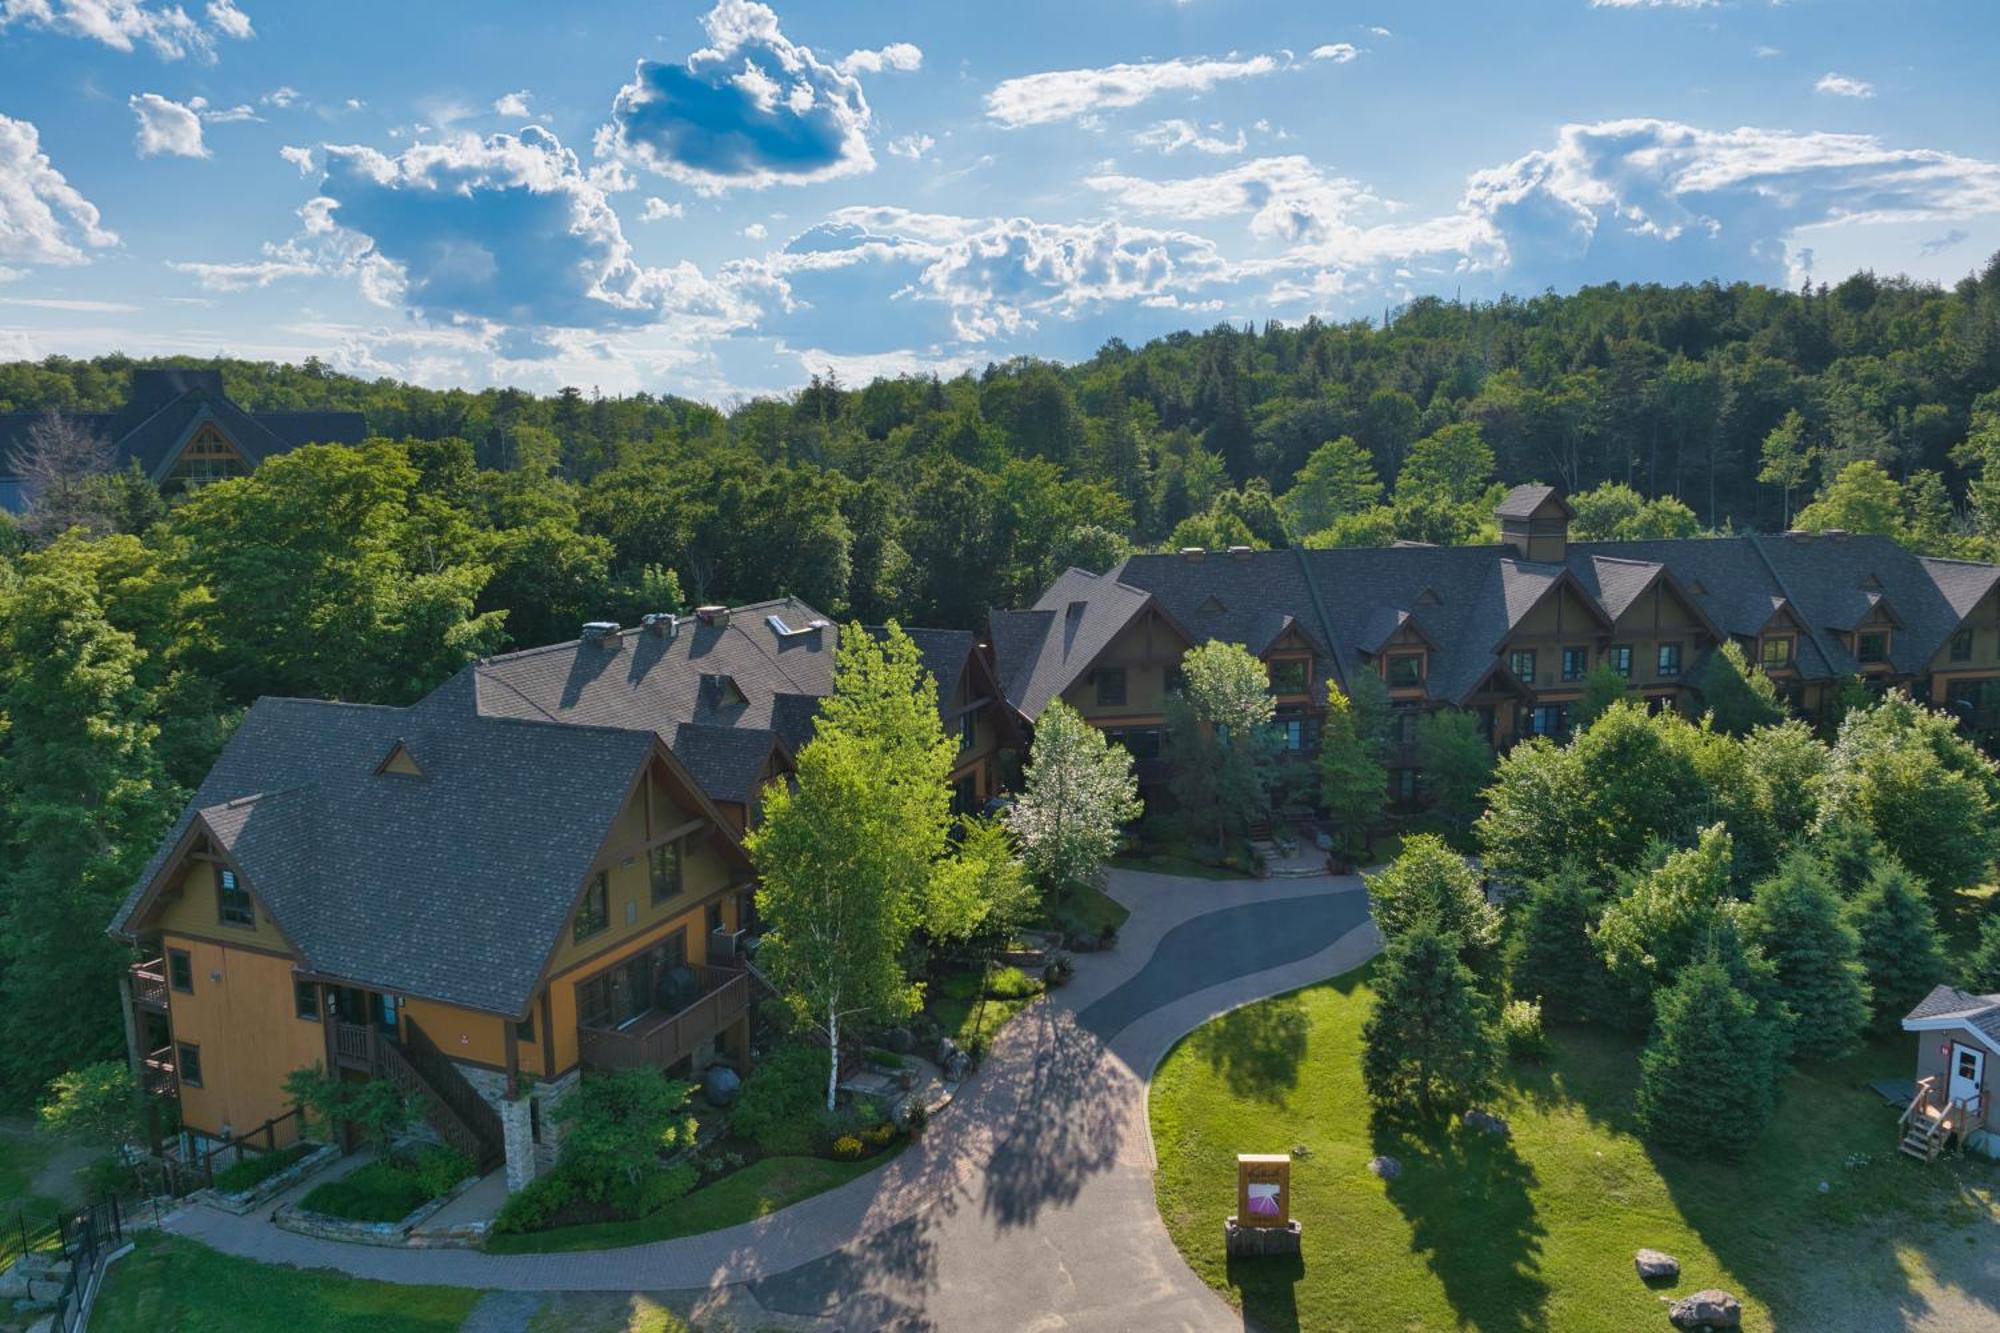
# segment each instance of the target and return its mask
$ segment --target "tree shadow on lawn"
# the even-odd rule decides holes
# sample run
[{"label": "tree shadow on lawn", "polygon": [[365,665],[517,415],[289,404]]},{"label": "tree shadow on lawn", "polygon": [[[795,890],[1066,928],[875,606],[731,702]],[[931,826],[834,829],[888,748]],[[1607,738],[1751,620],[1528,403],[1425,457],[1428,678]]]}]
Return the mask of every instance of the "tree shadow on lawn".
[{"label": "tree shadow on lawn", "polygon": [[1207,1062],[1211,1070],[1223,1076],[1232,1092],[1278,1106],[1298,1084],[1300,1068],[1307,1054],[1309,1023],[1301,996],[1297,992],[1233,1010],[1198,1030],[1190,1040],[1193,1049]]},{"label": "tree shadow on lawn", "polygon": [[1508,1138],[1444,1123],[1405,1123],[1376,1114],[1370,1126],[1375,1153],[1397,1157],[1404,1169],[1399,1177],[1384,1182],[1387,1196],[1412,1226],[1411,1248],[1423,1254],[1463,1326],[1489,1333],[1527,1333],[1548,1327],[1544,1309],[1550,1289],[1540,1275],[1541,1238],[1546,1234],[1529,1191],[1537,1183],[1532,1167],[1519,1156]]}]

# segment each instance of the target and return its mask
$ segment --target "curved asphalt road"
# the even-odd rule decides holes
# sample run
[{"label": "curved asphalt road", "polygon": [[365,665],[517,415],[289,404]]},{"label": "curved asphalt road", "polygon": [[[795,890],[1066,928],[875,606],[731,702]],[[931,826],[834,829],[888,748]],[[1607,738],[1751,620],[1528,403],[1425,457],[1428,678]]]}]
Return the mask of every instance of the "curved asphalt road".
[{"label": "curved asphalt road", "polygon": [[[1075,981],[1011,1022],[956,1105],[942,1115],[922,1141],[879,1171],[755,1222],[708,1234],[624,1249],[565,1255],[496,1256],[475,1251],[378,1249],[321,1241],[276,1230],[259,1214],[240,1218],[203,1207],[187,1208],[167,1226],[231,1253],[385,1280],[474,1286],[512,1293],[567,1291],[678,1293],[675,1305],[713,1311],[753,1327],[984,1330],[1242,1329],[1242,1321],[1181,1261],[1157,1215],[1151,1182],[1154,1160],[1145,1114],[1146,1079],[1176,1039],[1217,1013],[1346,971],[1372,955],[1379,943],[1358,877],[1224,882],[1114,871],[1110,891],[1134,911],[1113,953],[1078,957]],[[496,1296],[481,1304],[481,1327],[519,1328],[535,1306],[533,1296]]]}]

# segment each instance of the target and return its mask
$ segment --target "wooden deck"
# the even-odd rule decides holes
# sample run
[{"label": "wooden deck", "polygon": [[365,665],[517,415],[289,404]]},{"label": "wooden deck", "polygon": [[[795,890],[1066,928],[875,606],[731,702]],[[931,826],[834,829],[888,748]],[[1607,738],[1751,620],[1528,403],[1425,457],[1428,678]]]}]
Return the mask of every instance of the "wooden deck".
[{"label": "wooden deck", "polygon": [[700,989],[693,1000],[675,1012],[652,1010],[619,1027],[578,1026],[580,1059],[588,1070],[606,1072],[644,1066],[666,1069],[693,1055],[701,1046],[748,1016],[750,1005],[750,982],[746,971],[702,966],[695,969]]}]

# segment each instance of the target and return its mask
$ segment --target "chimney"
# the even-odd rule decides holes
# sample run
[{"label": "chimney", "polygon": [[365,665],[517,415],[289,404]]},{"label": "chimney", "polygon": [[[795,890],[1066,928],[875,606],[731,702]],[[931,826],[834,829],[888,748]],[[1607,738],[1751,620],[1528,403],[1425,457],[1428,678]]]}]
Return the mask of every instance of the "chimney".
[{"label": "chimney", "polygon": [[1783,534],[1784,538],[1793,542],[1805,542],[1810,540],[1813,534],[1807,530],[1796,528],[1786,530]]},{"label": "chimney", "polygon": [[1232,559],[1245,560],[1250,557],[1253,547],[1246,545],[1232,545],[1227,548],[1227,553]]},{"label": "chimney", "polygon": [[580,638],[583,643],[592,644],[608,650],[615,651],[618,645],[621,626],[617,622],[603,621],[593,621],[583,625]]},{"label": "chimney", "polygon": [[730,622],[730,609],[725,606],[712,604],[697,607],[695,614],[700,623],[719,629],[726,629]]},{"label": "chimney", "polygon": [[673,613],[648,613],[642,616],[641,625],[643,631],[670,642],[676,637],[678,626],[678,619]]},{"label": "chimney", "polygon": [[1190,562],[1200,562],[1206,554],[1204,547],[1194,546],[1180,548],[1179,555]]},{"label": "chimney", "polygon": [[1847,530],[1839,528],[1828,528],[1821,531],[1821,535],[1829,541],[1843,541],[1848,535]]}]

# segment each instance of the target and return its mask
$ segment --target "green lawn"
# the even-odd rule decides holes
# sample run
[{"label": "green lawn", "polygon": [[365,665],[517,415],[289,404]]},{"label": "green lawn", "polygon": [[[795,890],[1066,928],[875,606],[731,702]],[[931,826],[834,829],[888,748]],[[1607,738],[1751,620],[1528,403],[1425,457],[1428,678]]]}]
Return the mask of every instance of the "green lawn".
[{"label": "green lawn", "polygon": [[47,1224],[55,1216],[60,1201],[32,1193],[35,1180],[61,1146],[60,1141],[25,1130],[17,1131],[10,1128],[0,1134],[0,1271],[10,1264],[20,1251],[20,1229],[16,1222],[17,1212],[25,1209],[30,1229]]},{"label": "green lawn", "polygon": [[112,1267],[93,1312],[91,1326],[95,1333],[203,1333],[226,1329],[233,1333],[454,1333],[482,1293],[470,1289],[403,1285],[355,1279],[323,1271],[264,1264],[225,1255],[191,1240],[154,1233],[140,1237],[135,1252]]},{"label": "green lawn", "polygon": [[[1623,1330],[1665,1326],[1659,1295],[1721,1285],[1744,1299],[1750,1328],[1867,1328],[1900,1326],[1906,1313],[1941,1303],[1978,1328],[2000,1318],[1992,1294],[1978,1295],[1980,1254],[2000,1241],[1995,1168],[1950,1157],[1928,1168],[1893,1153],[1894,1113],[1862,1083],[1907,1070],[1913,1052],[1901,1036],[1835,1065],[1792,1075],[1777,1119],[1758,1149],[1741,1165],[1654,1154],[1636,1139],[1631,1110],[1636,1071],[1634,1044],[1596,1029],[1559,1029],[1548,1065],[1514,1072],[1493,1108],[1513,1125],[1508,1140],[1441,1126],[1420,1132],[1373,1125],[1358,1072],[1359,1030],[1370,1003],[1365,970],[1221,1017],[1182,1041],[1161,1065],[1150,1098],[1160,1210],[1177,1244],[1199,1274],[1267,1329]],[[1304,1222],[1304,1263],[1226,1261],[1220,1221],[1234,1206],[1234,1154],[1285,1151],[1296,1146],[1293,1213]],[[1680,1283],[1653,1291],[1634,1276],[1632,1252],[1643,1245],[1670,1251],[1683,1263]],[[1403,1176],[1385,1183],[1365,1165],[1378,1152],[1402,1159]],[[1849,1154],[1866,1154],[1868,1164],[1847,1168]]]},{"label": "green lawn", "polygon": [[879,1167],[901,1150],[901,1141],[883,1153],[862,1161],[846,1162],[809,1157],[768,1157],[690,1194],[651,1217],[631,1221],[588,1224],[530,1233],[490,1236],[485,1247],[495,1253],[551,1253],[623,1247],[700,1233],[750,1221],[845,1183]]}]

